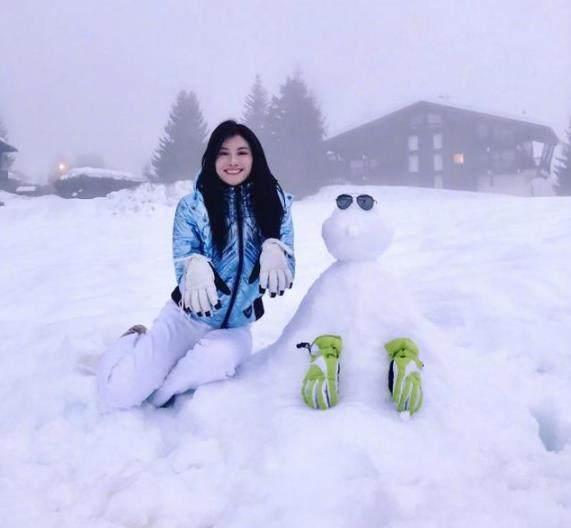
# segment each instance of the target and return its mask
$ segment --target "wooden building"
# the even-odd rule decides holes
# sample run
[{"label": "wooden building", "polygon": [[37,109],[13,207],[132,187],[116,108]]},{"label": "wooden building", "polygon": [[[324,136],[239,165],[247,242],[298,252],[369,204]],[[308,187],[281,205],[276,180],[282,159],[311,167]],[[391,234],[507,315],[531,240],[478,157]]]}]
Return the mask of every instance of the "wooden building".
[{"label": "wooden building", "polygon": [[550,174],[553,151],[559,140],[551,128],[521,119],[500,116],[427,101],[419,101],[361,126],[328,139],[325,143],[329,158],[335,166],[338,177],[348,182],[381,185],[404,185],[466,190],[495,191],[516,194],[530,194],[530,184],[533,178]]},{"label": "wooden building", "polygon": [[0,137],[0,180],[8,180],[8,156],[10,153],[17,152],[17,149],[11,145],[7,143],[4,139]]}]

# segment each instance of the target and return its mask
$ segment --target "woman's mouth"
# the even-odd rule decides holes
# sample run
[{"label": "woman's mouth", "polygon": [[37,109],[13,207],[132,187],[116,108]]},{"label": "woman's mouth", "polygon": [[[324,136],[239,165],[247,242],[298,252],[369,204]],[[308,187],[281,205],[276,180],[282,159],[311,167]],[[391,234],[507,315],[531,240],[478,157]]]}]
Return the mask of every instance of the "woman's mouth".
[{"label": "woman's mouth", "polygon": [[237,175],[241,173],[243,169],[225,169],[225,173],[232,176]]}]

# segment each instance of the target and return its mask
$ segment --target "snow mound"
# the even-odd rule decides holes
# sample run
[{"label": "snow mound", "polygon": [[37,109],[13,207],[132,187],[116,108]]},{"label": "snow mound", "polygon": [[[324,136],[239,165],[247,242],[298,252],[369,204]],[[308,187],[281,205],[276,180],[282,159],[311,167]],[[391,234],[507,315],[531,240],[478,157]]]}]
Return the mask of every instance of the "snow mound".
[{"label": "snow mound", "polygon": [[145,212],[149,213],[160,207],[166,207],[173,208],[183,196],[191,192],[193,188],[193,182],[190,180],[186,181],[181,181],[167,185],[163,184],[145,183],[133,189],[128,189],[115,192],[109,194],[105,203],[110,209],[116,213],[129,212]]}]

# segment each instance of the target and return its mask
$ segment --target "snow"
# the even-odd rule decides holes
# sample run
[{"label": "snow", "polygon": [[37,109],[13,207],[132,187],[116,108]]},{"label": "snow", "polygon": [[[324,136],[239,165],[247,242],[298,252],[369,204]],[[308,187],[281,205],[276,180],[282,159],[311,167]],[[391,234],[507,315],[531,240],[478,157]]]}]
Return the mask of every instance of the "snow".
[{"label": "snow", "polygon": [[557,179],[555,175],[538,174],[536,169],[527,169],[515,174],[494,174],[482,175],[478,177],[477,188],[479,192],[484,192],[505,194],[519,196],[551,197],[556,195]]},{"label": "snow", "polygon": [[530,193],[534,196],[538,196],[547,197],[556,195],[557,181],[556,177],[557,176],[553,175],[548,177],[537,177],[532,179],[530,183],[531,183],[532,192]]},{"label": "snow", "polygon": [[[149,324],[165,302],[174,283],[169,244],[175,203],[187,189],[145,185],[136,190],[114,193],[106,198],[78,201],[46,196],[32,199],[0,192],[0,254],[4,257],[0,279],[0,516],[6,526],[113,528],[296,526],[423,528],[432,527],[565,527],[571,525],[571,353],[571,274],[571,198],[528,198],[424,189],[340,186],[328,188],[294,205],[298,270],[294,288],[281,297],[266,300],[267,315],[252,327],[257,353],[233,380],[202,387],[192,396],[182,396],[172,409],[145,408],[102,414],[96,402],[93,368],[103,349],[133,323]],[[342,192],[371,194],[394,229],[394,239],[377,261],[334,260],[321,238],[322,223],[334,212],[334,197]],[[309,341],[322,333],[340,333],[344,341],[340,404],[327,412],[305,408],[298,391],[308,362],[307,353],[294,347],[298,341]],[[387,357],[382,348],[387,339],[405,334],[419,344],[423,370],[424,407],[412,418],[396,414],[386,386]],[[330,247],[340,246],[339,238],[327,241]]]},{"label": "snow", "polygon": [[70,170],[61,176],[60,179],[64,180],[82,176],[86,176],[92,178],[105,178],[117,180],[122,180],[139,182],[146,181],[142,176],[137,176],[127,172],[105,169],[86,167],[78,167]]}]

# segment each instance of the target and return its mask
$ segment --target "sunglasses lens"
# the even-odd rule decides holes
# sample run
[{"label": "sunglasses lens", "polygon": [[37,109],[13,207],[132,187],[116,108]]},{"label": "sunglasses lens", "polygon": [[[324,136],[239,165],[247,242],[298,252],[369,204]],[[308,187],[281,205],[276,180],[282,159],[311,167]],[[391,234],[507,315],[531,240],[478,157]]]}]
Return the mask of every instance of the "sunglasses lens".
[{"label": "sunglasses lens", "polygon": [[374,198],[372,196],[368,195],[359,195],[357,198],[357,202],[361,209],[366,210],[366,211],[371,210],[375,202]]},{"label": "sunglasses lens", "polygon": [[352,196],[345,194],[340,194],[336,199],[336,203],[338,207],[338,208],[343,210],[348,208],[351,204],[353,200]]}]

